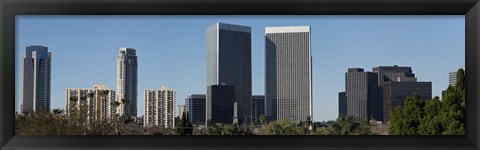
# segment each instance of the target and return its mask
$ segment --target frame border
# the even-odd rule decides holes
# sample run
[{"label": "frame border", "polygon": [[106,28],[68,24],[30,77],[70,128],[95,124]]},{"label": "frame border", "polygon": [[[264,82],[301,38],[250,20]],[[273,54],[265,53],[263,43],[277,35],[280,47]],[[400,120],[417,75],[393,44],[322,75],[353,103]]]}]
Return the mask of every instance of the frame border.
[{"label": "frame border", "polygon": [[[138,1],[130,0],[109,0],[103,1],[79,0],[0,0],[0,107],[0,149],[116,149],[120,148],[135,149],[274,149],[426,149],[453,150],[470,150],[479,149],[480,142],[479,117],[479,94],[480,84],[478,78],[479,73],[480,29],[480,7],[479,0],[361,0],[278,0],[274,2],[266,0],[232,0],[228,2],[217,0],[196,1],[192,0],[142,0]],[[466,136],[250,136],[246,137],[242,136],[15,136],[15,119],[15,15],[465,15],[465,65],[468,70],[466,74],[466,126]]]}]

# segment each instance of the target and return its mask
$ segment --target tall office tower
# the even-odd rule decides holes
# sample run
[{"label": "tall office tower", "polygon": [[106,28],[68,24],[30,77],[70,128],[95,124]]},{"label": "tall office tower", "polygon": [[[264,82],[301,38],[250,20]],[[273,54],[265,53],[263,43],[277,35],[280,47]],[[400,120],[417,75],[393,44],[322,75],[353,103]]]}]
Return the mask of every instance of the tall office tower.
[{"label": "tall office tower", "polygon": [[68,116],[73,112],[85,115],[88,121],[103,120],[109,120],[114,115],[116,110],[112,108],[111,104],[115,99],[115,90],[107,88],[104,84],[95,84],[93,88],[66,88],[66,112]]},{"label": "tall office tower", "polygon": [[205,125],[206,117],[206,98],[205,94],[190,94],[185,100],[185,108],[187,113],[190,120],[194,126],[198,126]]},{"label": "tall office tower", "polygon": [[310,26],[289,26],[287,27],[266,27],[265,30],[266,66],[266,77],[265,75],[266,85],[266,113],[268,120],[289,120],[298,123],[301,121],[307,121],[309,117],[312,118],[312,67]]},{"label": "tall office tower", "polygon": [[342,116],[347,115],[347,100],[346,93],[344,92],[339,92],[338,96],[339,106],[339,116]]},{"label": "tall office tower", "polygon": [[180,119],[182,118],[184,113],[186,113],[185,110],[185,105],[178,105],[178,115]]},{"label": "tall office tower", "polygon": [[[411,68],[412,67],[406,67],[395,65],[391,66],[382,66],[374,67],[372,72],[377,73],[378,75],[378,84],[380,92],[381,104],[383,106],[383,98],[382,93],[383,95],[383,89],[382,87],[386,81],[387,82],[394,80],[399,80],[406,81],[404,80],[416,81],[415,73],[414,75]],[[379,116],[383,119],[384,118],[383,113],[380,114],[383,116]],[[385,110],[380,110],[382,112]],[[381,109],[383,109],[383,107],[381,107]]]},{"label": "tall office tower", "polygon": [[265,96],[263,95],[253,95],[252,98],[252,115],[253,123],[260,123],[259,119],[261,115],[265,115]]},{"label": "tall office tower", "polygon": [[175,127],[174,116],[175,112],[176,98],[176,92],[172,89],[168,89],[164,84],[161,89],[150,89],[144,90],[145,109],[144,116],[144,127],[158,126],[162,126],[166,128],[171,128]]},{"label": "tall office tower", "polygon": [[383,91],[383,102],[384,106],[383,111],[384,115],[383,116],[383,121],[387,123],[390,119],[391,112],[392,112],[394,107],[399,106],[403,106],[404,103],[406,98],[413,95],[414,94],[416,94],[420,96],[422,100],[427,100],[432,99],[432,84],[433,83],[429,82],[401,81],[400,82],[391,81],[387,82],[384,82]]},{"label": "tall office tower", "polygon": [[251,66],[251,28],[247,26],[233,25],[231,24],[217,23],[207,28],[207,37],[206,41],[207,49],[207,79],[206,86],[225,84],[235,86],[235,93],[238,106],[238,117],[240,122],[249,121],[251,116],[251,97],[252,93]]},{"label": "tall office tower", "polygon": [[32,45],[27,47],[23,56],[23,69],[22,73],[23,77],[23,88],[21,110],[22,113],[31,113],[36,111],[45,110],[50,111],[51,95],[51,64],[52,56],[47,47],[41,46]]},{"label": "tall office tower", "polygon": [[206,97],[207,95],[206,112],[206,118],[207,126],[210,126],[216,124],[214,123],[232,124],[234,121],[234,111],[235,93],[236,91],[234,86],[228,85],[212,85],[207,87],[207,92]]},{"label": "tall office tower", "polygon": [[119,115],[132,116],[136,117],[137,113],[137,61],[136,50],[132,48],[120,48],[119,53],[117,60],[117,98],[121,105],[117,108],[117,112]]},{"label": "tall office tower", "polygon": [[346,74],[346,86],[347,108],[347,115],[352,116],[358,119],[367,120],[375,119],[376,120],[381,120],[381,102],[378,85],[378,77],[376,73],[368,72],[364,72],[363,68],[349,68]]}]

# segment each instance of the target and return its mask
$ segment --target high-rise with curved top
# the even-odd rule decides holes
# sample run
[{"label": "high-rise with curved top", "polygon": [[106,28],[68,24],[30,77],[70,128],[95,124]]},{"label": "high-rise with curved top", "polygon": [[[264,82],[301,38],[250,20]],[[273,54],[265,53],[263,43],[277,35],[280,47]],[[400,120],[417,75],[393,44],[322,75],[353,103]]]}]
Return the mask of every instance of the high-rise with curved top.
[{"label": "high-rise with curved top", "polygon": [[117,94],[116,99],[120,104],[117,108],[117,112],[121,117],[122,115],[129,116],[137,116],[137,61],[136,50],[132,48],[120,48],[119,53],[117,60]]},{"label": "high-rise with curved top", "polygon": [[26,47],[23,57],[23,66],[22,71],[23,79],[21,113],[31,113],[36,111],[45,110],[50,110],[51,96],[51,64],[52,56],[47,47],[35,45]]}]

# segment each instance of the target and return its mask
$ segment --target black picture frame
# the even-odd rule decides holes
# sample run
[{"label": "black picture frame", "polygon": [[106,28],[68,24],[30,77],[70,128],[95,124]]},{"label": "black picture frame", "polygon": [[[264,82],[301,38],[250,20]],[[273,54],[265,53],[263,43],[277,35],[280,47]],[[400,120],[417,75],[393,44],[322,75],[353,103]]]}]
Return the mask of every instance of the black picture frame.
[{"label": "black picture frame", "polygon": [[[479,0],[270,0],[232,0],[228,1],[216,0],[110,0],[104,1],[82,0],[0,0],[0,31],[1,35],[0,46],[0,125],[1,129],[0,140],[0,148],[5,149],[155,149],[397,149],[475,150],[480,148],[479,131],[479,89],[480,84],[478,79],[480,59],[480,7]],[[14,119],[15,109],[15,15],[465,15],[465,52],[466,83],[466,136],[460,136],[19,136],[15,135],[15,123]]]}]

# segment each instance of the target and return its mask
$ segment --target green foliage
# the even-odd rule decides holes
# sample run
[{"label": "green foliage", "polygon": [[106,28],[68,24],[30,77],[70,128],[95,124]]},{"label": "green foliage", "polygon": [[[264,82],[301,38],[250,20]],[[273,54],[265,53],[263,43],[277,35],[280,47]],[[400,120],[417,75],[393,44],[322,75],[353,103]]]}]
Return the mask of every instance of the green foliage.
[{"label": "green foliage", "polygon": [[252,130],[249,128],[245,126],[240,126],[236,123],[233,124],[233,125],[218,123],[217,123],[212,126],[213,127],[208,127],[208,135],[253,135]]},{"label": "green foliage", "polygon": [[193,126],[188,116],[188,113],[183,112],[182,117],[179,122],[177,128],[177,134],[182,135],[192,135],[193,133]]},{"label": "green foliage", "polygon": [[329,121],[328,123],[330,127],[331,128],[321,128],[319,133],[317,134],[330,135],[371,135],[372,133],[369,128],[369,125],[367,121],[358,120],[354,118],[351,116],[344,116],[342,115],[338,117],[336,121]]},{"label": "green foliage", "polygon": [[264,131],[264,135],[301,135],[305,134],[302,128],[297,128],[294,123],[286,120],[277,120],[279,121],[274,121],[270,123],[266,126],[265,127],[263,131]]},{"label": "green foliage", "polygon": [[259,120],[262,125],[265,125],[266,123],[267,118],[265,118],[267,117],[263,114],[259,116]]},{"label": "green foliage", "polygon": [[465,77],[463,69],[459,69],[457,72],[457,80],[454,87],[448,85],[446,92],[441,101],[438,97],[422,102],[419,97],[415,95],[407,98],[403,107],[397,107],[393,110],[390,123],[390,134],[395,135],[464,135],[465,133],[464,123],[465,103]]},{"label": "green foliage", "polygon": [[67,116],[62,114],[63,110],[58,109],[54,109],[53,113],[45,110],[32,113],[25,115],[21,114],[17,114],[15,119],[16,123],[16,134],[19,135],[109,135],[113,133],[113,129],[112,125],[105,121],[101,121],[101,120],[93,122],[87,124],[83,119],[83,121],[78,117],[73,117],[79,115],[73,115]]}]

